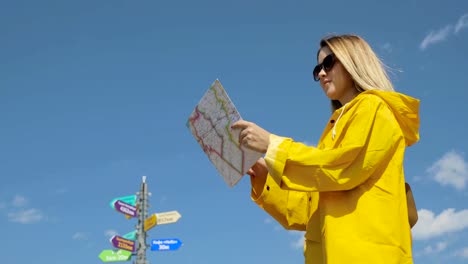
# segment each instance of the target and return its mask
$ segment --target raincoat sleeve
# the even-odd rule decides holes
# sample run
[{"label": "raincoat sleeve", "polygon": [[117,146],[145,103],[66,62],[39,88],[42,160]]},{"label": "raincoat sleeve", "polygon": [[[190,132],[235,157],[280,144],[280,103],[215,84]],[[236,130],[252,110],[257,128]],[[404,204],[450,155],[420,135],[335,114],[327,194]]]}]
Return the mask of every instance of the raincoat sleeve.
[{"label": "raincoat sleeve", "polygon": [[388,160],[397,144],[397,140],[404,140],[401,130],[390,109],[382,101],[363,100],[358,107],[348,113],[348,117],[342,121],[341,128],[337,129],[336,147],[320,149],[295,142],[291,139],[270,134],[270,143],[265,158],[269,173],[279,186],[284,189],[303,191],[313,191],[317,192],[349,190],[359,185],[368,179],[378,167]]},{"label": "raincoat sleeve", "polygon": [[[286,229],[291,230],[306,231],[306,227],[310,217],[312,194],[308,192],[301,192],[281,189],[269,174],[268,174],[265,184],[259,189],[252,188],[251,195],[252,200],[269,214]],[[314,200],[313,202],[317,203],[319,202]]]}]

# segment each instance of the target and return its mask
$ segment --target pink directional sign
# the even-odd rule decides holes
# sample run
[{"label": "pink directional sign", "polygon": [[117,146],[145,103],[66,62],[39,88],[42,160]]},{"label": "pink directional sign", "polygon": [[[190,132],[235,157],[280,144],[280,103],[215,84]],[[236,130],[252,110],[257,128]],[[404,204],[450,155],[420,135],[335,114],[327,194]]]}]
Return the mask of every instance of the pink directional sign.
[{"label": "pink directional sign", "polygon": [[113,236],[110,240],[112,244],[115,248],[117,248],[132,252],[135,251],[135,241],[126,239],[122,237],[118,236]]},{"label": "pink directional sign", "polygon": [[116,200],[118,201],[115,201],[114,206],[116,210],[124,214],[132,217],[136,217],[137,215],[137,209],[136,207],[124,202],[120,200]]}]

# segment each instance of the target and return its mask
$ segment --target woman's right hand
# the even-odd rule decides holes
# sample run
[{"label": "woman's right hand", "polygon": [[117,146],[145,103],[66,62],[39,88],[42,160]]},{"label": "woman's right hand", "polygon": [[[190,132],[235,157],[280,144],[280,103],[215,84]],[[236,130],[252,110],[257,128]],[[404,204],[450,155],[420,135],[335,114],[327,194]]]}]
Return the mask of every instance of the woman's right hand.
[{"label": "woman's right hand", "polygon": [[251,176],[251,184],[253,189],[255,193],[259,195],[262,193],[267,177],[268,173],[268,169],[265,160],[261,158],[257,160],[257,161],[249,170],[247,173]]}]

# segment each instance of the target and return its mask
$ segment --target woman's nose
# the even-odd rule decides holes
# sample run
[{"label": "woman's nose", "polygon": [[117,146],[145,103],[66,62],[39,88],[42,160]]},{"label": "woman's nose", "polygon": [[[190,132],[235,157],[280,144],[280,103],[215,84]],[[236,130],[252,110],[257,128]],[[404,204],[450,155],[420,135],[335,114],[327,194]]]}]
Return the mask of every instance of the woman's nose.
[{"label": "woman's nose", "polygon": [[326,71],[322,68],[318,74],[319,79],[321,79],[321,78],[326,76],[327,72],[326,74]]}]

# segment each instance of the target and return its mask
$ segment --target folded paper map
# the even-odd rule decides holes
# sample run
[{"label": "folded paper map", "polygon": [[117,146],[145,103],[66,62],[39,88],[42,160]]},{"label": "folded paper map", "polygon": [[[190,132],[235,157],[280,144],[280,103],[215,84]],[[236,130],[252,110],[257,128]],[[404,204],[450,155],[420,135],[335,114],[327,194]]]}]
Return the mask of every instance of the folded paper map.
[{"label": "folded paper map", "polygon": [[263,154],[242,147],[239,143],[239,136],[240,130],[234,130],[230,128],[232,124],[241,119],[240,115],[221,84],[219,80],[215,80],[193,111],[188,120],[187,125],[195,138],[205,153],[229,186],[233,187],[249,169]]}]

